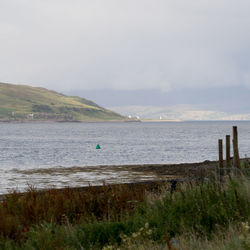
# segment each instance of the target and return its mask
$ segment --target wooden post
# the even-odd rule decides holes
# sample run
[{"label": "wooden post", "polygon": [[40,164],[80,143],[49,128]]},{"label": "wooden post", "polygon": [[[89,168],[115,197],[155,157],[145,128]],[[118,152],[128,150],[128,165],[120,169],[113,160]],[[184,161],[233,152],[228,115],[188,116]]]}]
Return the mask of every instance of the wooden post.
[{"label": "wooden post", "polygon": [[221,175],[223,175],[223,141],[224,140],[220,139],[219,138],[218,143],[219,159],[219,170]]},{"label": "wooden post", "polygon": [[230,173],[231,164],[230,151],[230,135],[226,135],[226,161],[227,173]]},{"label": "wooden post", "polygon": [[237,126],[233,126],[233,150],[234,154],[233,159],[233,163],[234,167],[235,167],[240,169],[240,161],[239,157],[238,142],[238,137]]}]

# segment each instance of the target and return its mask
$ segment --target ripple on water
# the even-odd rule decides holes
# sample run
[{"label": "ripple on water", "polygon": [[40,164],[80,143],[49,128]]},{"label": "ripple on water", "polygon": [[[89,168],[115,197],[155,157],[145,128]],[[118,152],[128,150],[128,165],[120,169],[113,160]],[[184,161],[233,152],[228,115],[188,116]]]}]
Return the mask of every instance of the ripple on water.
[{"label": "ripple on water", "polygon": [[[1,176],[0,193],[4,193],[9,189],[18,188],[22,190],[26,188],[28,183],[32,183],[39,188],[44,188],[50,183],[57,186],[74,185],[86,185],[90,182],[93,184],[105,182],[118,182],[146,178],[153,178],[148,175],[144,176],[119,171],[118,167],[109,171],[95,166],[101,165],[138,164],[165,163],[198,162],[217,159],[217,146],[218,138],[223,138],[227,134],[231,134],[232,126],[237,124],[239,135],[239,145],[241,157],[250,154],[250,122],[196,122],[166,123],[66,123],[6,124],[2,123],[0,131],[0,170]],[[97,144],[101,144],[101,151],[95,148]],[[90,168],[85,166],[94,166]]]}]

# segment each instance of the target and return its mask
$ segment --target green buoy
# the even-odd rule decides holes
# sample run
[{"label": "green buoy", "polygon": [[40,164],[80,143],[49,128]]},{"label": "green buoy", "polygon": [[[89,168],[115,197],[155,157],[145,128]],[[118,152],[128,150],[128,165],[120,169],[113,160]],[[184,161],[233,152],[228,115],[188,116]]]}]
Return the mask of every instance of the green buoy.
[{"label": "green buoy", "polygon": [[96,149],[101,149],[100,145],[98,144],[97,143]]}]

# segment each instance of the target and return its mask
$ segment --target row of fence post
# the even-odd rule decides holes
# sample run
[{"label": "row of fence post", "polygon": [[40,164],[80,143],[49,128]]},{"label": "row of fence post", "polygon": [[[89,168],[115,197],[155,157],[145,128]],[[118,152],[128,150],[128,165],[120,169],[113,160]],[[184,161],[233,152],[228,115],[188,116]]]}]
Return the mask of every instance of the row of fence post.
[{"label": "row of fence post", "polygon": [[[232,141],[233,147],[233,168],[241,169],[240,168],[240,162],[238,144],[238,135],[237,126],[233,126],[233,137]],[[230,151],[231,150],[230,145],[230,135],[226,135],[226,165],[227,173],[229,173],[232,166]],[[223,140],[219,138],[218,143],[219,161],[219,166],[220,172],[222,175],[225,174],[224,171],[223,149]]]}]

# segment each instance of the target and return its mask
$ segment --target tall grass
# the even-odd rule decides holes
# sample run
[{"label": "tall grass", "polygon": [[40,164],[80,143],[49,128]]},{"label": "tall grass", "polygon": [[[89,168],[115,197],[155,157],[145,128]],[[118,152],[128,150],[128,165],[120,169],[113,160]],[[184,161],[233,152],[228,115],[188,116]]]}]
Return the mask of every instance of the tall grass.
[{"label": "tall grass", "polygon": [[160,249],[174,246],[177,240],[191,244],[187,240],[190,235],[198,241],[204,239],[208,241],[213,240],[215,235],[219,232],[225,231],[229,228],[235,228],[238,224],[249,222],[250,192],[250,184],[247,178],[230,178],[223,184],[214,182],[202,183],[190,183],[179,186],[173,194],[165,189],[160,196],[156,195],[151,201],[145,201],[146,196],[143,188],[131,189],[125,186],[120,186],[115,189],[107,187],[105,191],[94,191],[88,194],[76,193],[69,189],[62,192],[53,190],[43,195],[35,191],[30,191],[24,198],[17,194],[12,194],[0,206],[2,222],[0,221],[1,238],[0,249],[101,249],[106,246],[106,249],[115,249],[119,247],[128,248],[128,246],[141,248],[154,245]]},{"label": "tall grass", "polygon": [[107,186],[105,185],[101,188],[91,187],[84,191],[67,188],[67,189],[60,190],[52,189],[45,192],[40,192],[31,188],[24,194],[15,192],[11,194],[7,195],[6,199],[0,205],[0,233],[2,237],[7,237],[14,240],[18,240],[22,238],[24,234],[31,226],[44,222],[50,222],[52,221],[58,225],[64,224],[66,219],[71,223],[78,223],[86,222],[90,223],[94,221],[109,221],[114,220],[118,221],[123,214],[131,212],[137,203],[143,201],[145,197],[145,189],[141,186],[135,186],[131,187],[124,185]]}]

